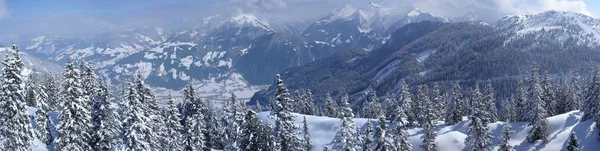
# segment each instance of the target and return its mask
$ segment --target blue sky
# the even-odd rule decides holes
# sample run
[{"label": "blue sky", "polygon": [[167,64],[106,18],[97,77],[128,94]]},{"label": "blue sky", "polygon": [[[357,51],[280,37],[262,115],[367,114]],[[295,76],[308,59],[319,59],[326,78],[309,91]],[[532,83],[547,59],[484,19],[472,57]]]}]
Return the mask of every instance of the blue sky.
[{"label": "blue sky", "polygon": [[[480,6],[486,10],[490,10],[491,16],[501,16],[522,13],[535,13],[552,9],[559,9],[586,12],[596,17],[600,17],[600,0],[528,0],[524,1],[516,0],[385,0],[0,0],[0,32],[6,33],[13,31],[22,32],[26,30],[31,33],[52,33],[56,34],[67,33],[84,33],[101,32],[143,26],[158,26],[178,29],[191,27],[198,23],[203,16],[212,14],[242,12],[256,12],[270,15],[276,14],[285,18],[312,18],[321,17],[333,9],[337,8],[344,4],[366,4],[370,1],[392,1],[408,5],[421,6],[431,10],[437,10],[439,14],[454,14],[472,6]],[[585,3],[585,7],[581,6],[581,2]]]}]

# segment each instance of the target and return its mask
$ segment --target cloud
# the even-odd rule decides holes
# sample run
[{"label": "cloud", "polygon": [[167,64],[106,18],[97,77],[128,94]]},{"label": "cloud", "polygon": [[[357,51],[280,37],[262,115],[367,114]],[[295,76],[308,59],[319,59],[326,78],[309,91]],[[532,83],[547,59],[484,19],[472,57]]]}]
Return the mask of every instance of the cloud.
[{"label": "cloud", "polygon": [[518,15],[535,14],[551,10],[566,11],[570,11],[592,16],[593,15],[587,8],[586,4],[581,0],[502,0],[408,0],[413,6],[418,7],[431,12],[450,17],[462,17],[474,14],[481,17],[482,20],[492,21],[508,15]]},{"label": "cloud", "polygon": [[288,2],[285,0],[232,0],[230,3],[234,4],[240,11],[255,12],[267,13],[271,12],[280,12],[288,10]]},{"label": "cloud", "polygon": [[3,18],[5,18],[9,16],[9,12],[6,4],[4,0],[0,0],[0,19]]}]

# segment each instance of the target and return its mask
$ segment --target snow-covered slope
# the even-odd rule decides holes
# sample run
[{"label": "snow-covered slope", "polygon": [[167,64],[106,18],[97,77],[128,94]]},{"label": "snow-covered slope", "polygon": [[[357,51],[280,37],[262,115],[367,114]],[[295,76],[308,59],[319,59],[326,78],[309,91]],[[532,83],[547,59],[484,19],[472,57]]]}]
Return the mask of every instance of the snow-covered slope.
[{"label": "snow-covered slope", "polygon": [[[526,139],[528,133],[531,128],[527,123],[510,123],[514,132],[511,138],[510,144],[517,150],[544,151],[554,151],[561,150],[565,147],[570,133],[574,131],[581,144],[581,150],[588,151],[597,150],[600,146],[598,142],[598,131],[595,127],[595,123],[591,120],[581,122],[580,119],[583,114],[578,111],[573,111],[567,113],[547,118],[549,122],[549,137],[547,143],[529,143]],[[340,125],[340,120],[335,118],[312,116],[296,114],[295,122],[301,126],[303,117],[306,116],[313,144],[313,151],[320,151],[325,146],[329,146],[335,135],[337,127]],[[436,142],[438,149],[446,151],[461,151],[464,147],[463,143],[467,136],[468,124],[468,120],[455,125],[445,125],[440,121],[436,130],[438,135]],[[409,139],[415,151],[420,151],[423,149],[419,147],[422,143],[421,137],[423,133],[422,129],[417,127],[411,127],[406,130],[409,135]],[[493,145],[494,149],[498,149],[502,128],[508,123],[500,122],[488,124],[493,140]],[[263,122],[274,122],[268,118],[270,112],[262,112],[257,115]],[[356,118],[354,122],[363,129],[368,119]],[[377,124],[376,120],[372,120],[375,127]]]},{"label": "snow-covered slope", "polygon": [[546,39],[553,40],[559,43],[563,43],[567,41],[576,41],[579,45],[594,46],[600,46],[600,20],[592,17],[581,14],[570,12],[549,11],[540,14],[530,15],[523,15],[508,17],[506,17],[496,23],[496,26],[501,29],[507,30],[513,33],[507,42],[517,41],[522,39],[531,37],[541,39]]}]

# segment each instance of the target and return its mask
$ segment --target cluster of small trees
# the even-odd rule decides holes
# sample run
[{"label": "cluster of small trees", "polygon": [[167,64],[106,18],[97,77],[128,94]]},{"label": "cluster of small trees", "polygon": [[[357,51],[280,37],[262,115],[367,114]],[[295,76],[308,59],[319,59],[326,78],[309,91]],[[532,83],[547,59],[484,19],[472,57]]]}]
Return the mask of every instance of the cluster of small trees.
[{"label": "cluster of small trees", "polygon": [[[339,108],[328,94],[325,98],[325,112],[315,112],[324,116],[341,118],[342,122],[333,145],[335,150],[358,150],[367,148],[373,150],[380,150],[379,148],[402,150],[411,146],[406,139],[406,133],[401,130],[407,126],[419,126],[423,128],[424,133],[422,137],[424,150],[436,150],[435,140],[436,136],[434,129],[442,120],[445,124],[452,125],[462,122],[464,116],[468,116],[469,126],[468,136],[465,142],[467,150],[492,150],[492,136],[488,129],[488,124],[500,121],[507,122],[502,138],[501,150],[513,150],[509,143],[512,132],[509,122],[529,122],[532,127],[527,138],[528,142],[548,142],[548,124],[547,117],[581,109],[585,114],[583,120],[594,119],[598,120],[598,105],[600,101],[600,73],[594,74],[591,79],[592,83],[587,90],[583,91],[580,85],[580,78],[577,72],[573,74],[570,81],[562,80],[553,81],[547,73],[542,78],[537,67],[532,65],[531,75],[520,81],[514,97],[497,100],[491,80],[487,81],[482,91],[477,83],[474,88],[464,89],[457,83],[452,84],[452,88],[441,94],[439,85],[435,83],[430,91],[427,85],[417,86],[417,98],[412,95],[406,82],[402,81],[397,97],[386,96],[381,102],[374,91],[369,92],[362,105],[358,105],[361,111],[353,112],[348,103],[348,96],[343,94]],[[380,127],[376,130],[383,129],[390,133],[378,132],[377,137],[388,135],[388,139],[371,138],[372,129],[367,122],[366,130],[360,135],[351,119],[355,112],[364,118],[379,119]],[[299,103],[297,108],[304,108],[306,103]],[[305,102],[313,99],[300,99],[299,102]],[[586,105],[582,105],[581,100],[586,100]],[[388,130],[387,125],[396,127]],[[464,91],[468,95],[463,95]]]}]

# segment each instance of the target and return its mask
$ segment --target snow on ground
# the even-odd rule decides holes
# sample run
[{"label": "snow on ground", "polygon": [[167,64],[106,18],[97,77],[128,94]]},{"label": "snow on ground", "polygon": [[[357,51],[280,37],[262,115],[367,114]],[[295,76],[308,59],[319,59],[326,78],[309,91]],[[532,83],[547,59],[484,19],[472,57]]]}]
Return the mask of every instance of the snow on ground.
[{"label": "snow on ground", "polygon": [[418,62],[422,62],[426,60],[429,56],[437,51],[437,49],[429,49],[417,54],[416,57]]},{"label": "snow on ground", "polygon": [[[249,101],[252,96],[257,92],[268,87],[268,85],[260,85],[256,86],[248,84],[246,80],[238,73],[232,73],[227,75],[225,79],[221,80],[217,80],[217,78],[213,78],[206,80],[192,81],[192,85],[193,85],[199,97],[213,101],[218,108],[222,101],[229,99],[232,92],[237,96],[238,100]],[[167,96],[170,94],[175,98],[175,102],[181,101],[182,95],[183,90],[176,90],[161,88],[154,88],[155,93],[160,104],[164,104],[167,100]]]},{"label": "snow on ground", "polygon": [[[528,133],[531,128],[528,124],[523,122],[517,123],[511,123],[514,132],[511,139],[510,143],[516,150],[541,151],[555,151],[564,149],[571,131],[575,131],[576,135],[580,142],[582,151],[594,151],[600,149],[600,144],[598,141],[598,131],[593,120],[580,122],[581,117],[584,113],[577,111],[567,113],[547,118],[549,122],[549,134],[548,143],[529,143],[526,139]],[[301,126],[303,117],[306,116],[313,144],[314,151],[319,151],[325,146],[329,146],[335,135],[337,128],[340,124],[340,120],[336,118],[314,116],[296,114],[295,123]],[[464,121],[455,125],[445,125],[441,120],[436,129],[438,136],[436,140],[439,149],[446,151],[460,151],[464,149],[464,141],[467,135],[469,121]],[[422,141],[421,137],[423,133],[421,128],[415,127],[410,127],[407,130],[414,151],[423,151],[420,147]],[[506,123],[502,122],[498,122],[489,124],[490,133],[492,133],[494,149],[498,149],[502,130]],[[264,122],[275,123],[268,117],[271,112],[262,112],[257,115]],[[353,122],[363,130],[368,119],[359,118],[355,118]],[[376,127],[377,123],[373,118],[372,122]]]}]

